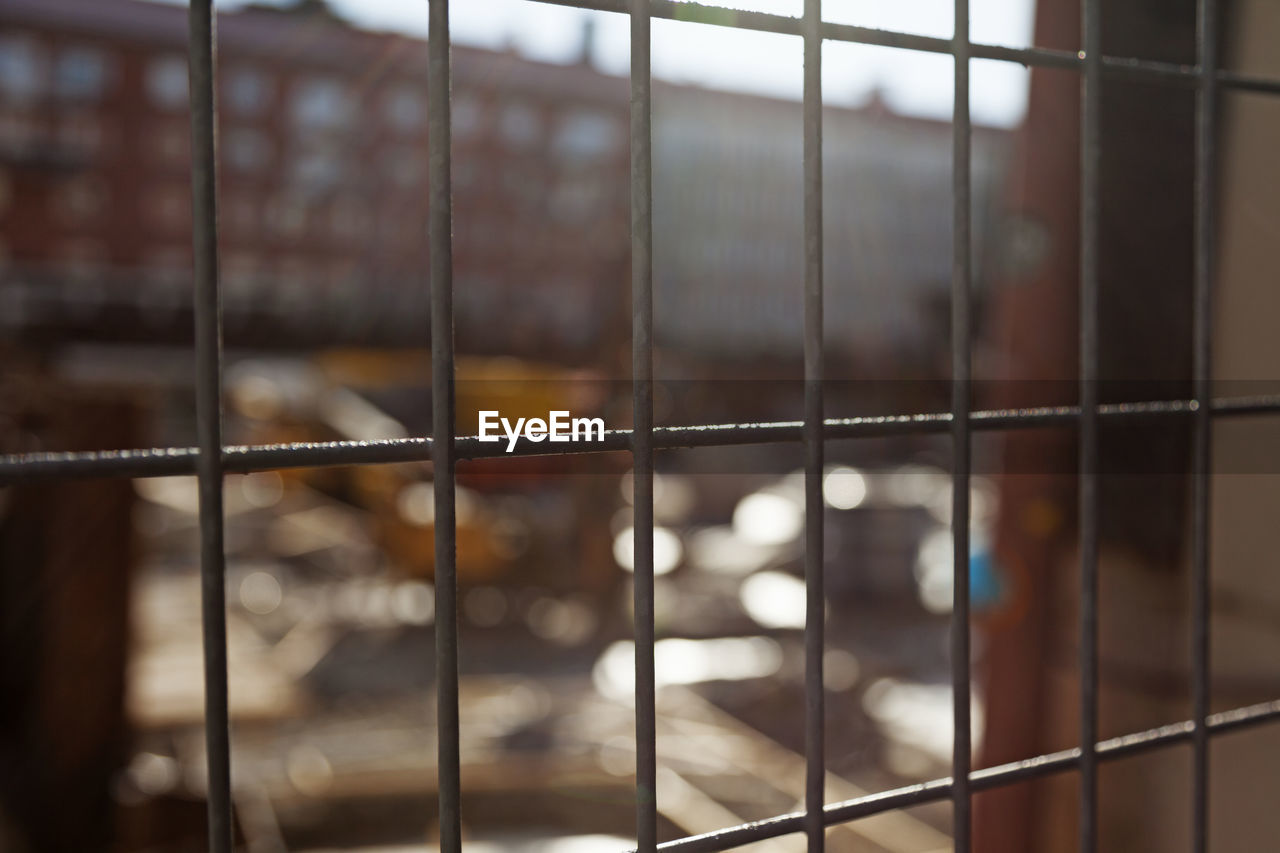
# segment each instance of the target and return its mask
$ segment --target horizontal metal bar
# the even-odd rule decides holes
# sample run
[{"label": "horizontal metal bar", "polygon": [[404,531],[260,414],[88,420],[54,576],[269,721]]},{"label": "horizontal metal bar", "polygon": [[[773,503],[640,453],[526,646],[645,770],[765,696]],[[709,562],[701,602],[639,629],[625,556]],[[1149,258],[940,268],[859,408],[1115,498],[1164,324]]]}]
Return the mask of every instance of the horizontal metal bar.
[{"label": "horizontal metal bar", "polygon": [[[742,11],[714,5],[668,0],[651,0],[652,17],[702,23],[733,28],[797,36],[801,34],[799,18],[762,12]],[[956,47],[950,39],[823,21],[821,28],[822,39],[941,54],[952,54]],[[1026,66],[1082,70],[1085,57],[1073,52],[1034,47],[1020,48],[974,42],[970,47],[971,58],[1012,62]],[[1113,76],[1194,84],[1203,74],[1199,66],[1122,57],[1101,58],[1102,72]],[[1280,94],[1280,80],[1218,70],[1215,76],[1219,85],[1229,89],[1276,94]],[[628,14],[628,0],[536,0],[551,5]]]},{"label": "horizontal metal bar", "polygon": [[[41,452],[0,456],[0,485],[41,480],[102,477],[155,477],[193,474],[200,451],[193,447],[158,448],[80,452]],[[228,473],[365,464],[430,462],[431,438],[415,437],[394,440],[313,442],[223,447],[223,469]],[[803,430],[802,421],[659,427],[652,432],[655,450],[800,442]],[[508,454],[505,443],[482,442],[475,436],[459,437],[455,443],[457,459],[507,458],[621,452],[631,448],[631,430],[608,430],[602,440],[553,444],[521,442]],[[941,434],[950,431],[951,412],[825,419],[826,440]],[[1078,405],[977,411],[970,413],[971,428],[982,431],[1070,426],[1081,417]],[[1193,400],[1173,400],[1100,405],[1098,411],[1104,422],[1140,421],[1193,416],[1198,407]],[[1216,399],[1210,411],[1216,417],[1280,414],[1280,395]]]},{"label": "horizontal metal bar", "polygon": [[[827,827],[890,811],[945,799],[951,794],[952,780],[943,778],[827,805],[824,809],[824,821]],[[700,835],[682,838],[659,845],[659,850],[671,853],[711,853],[803,830],[804,812],[795,812]],[[1073,769],[1080,763],[1081,749],[1073,748],[1020,761],[974,771],[969,774],[970,786],[976,793]],[[1195,728],[1193,720],[1099,741],[1095,750],[1099,761],[1111,761],[1190,741]],[[1280,720],[1280,699],[1210,715],[1207,729],[1212,736]]]}]

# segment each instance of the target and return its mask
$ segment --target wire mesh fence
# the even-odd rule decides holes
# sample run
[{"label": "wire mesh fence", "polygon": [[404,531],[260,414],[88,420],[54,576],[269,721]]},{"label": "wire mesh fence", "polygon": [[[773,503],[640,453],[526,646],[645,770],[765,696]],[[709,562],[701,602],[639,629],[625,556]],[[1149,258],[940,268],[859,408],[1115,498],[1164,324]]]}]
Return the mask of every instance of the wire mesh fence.
[{"label": "wire mesh fence", "polygon": [[[654,552],[652,536],[634,536],[636,836],[639,850],[714,851],[801,831],[811,851],[822,851],[826,826],[947,798],[953,803],[955,850],[969,850],[973,794],[1060,772],[1078,772],[1081,782],[1079,823],[1082,850],[1097,848],[1098,763],[1189,742],[1193,753],[1191,815],[1194,850],[1206,849],[1210,736],[1280,719],[1280,701],[1209,714],[1209,582],[1210,438],[1215,418],[1280,413],[1280,396],[1211,398],[1211,310],[1216,158],[1214,130],[1222,89],[1280,94],[1280,82],[1219,69],[1217,3],[1198,0],[1197,64],[1185,65],[1102,55],[1100,0],[1082,2],[1083,51],[981,45],[969,40],[969,0],[955,0],[955,35],[942,39],[825,22],[819,0],[807,0],[799,18],[664,0],[544,0],[581,9],[631,15],[631,160],[632,426],[584,443],[517,445],[515,455],[629,452],[634,460],[634,528],[653,531],[654,453],[663,449],[796,442],[804,447],[805,497],[804,573],[807,586],[805,713],[806,788],[802,811],[658,844],[655,672]],[[974,432],[1066,426],[1078,429],[1080,549],[1079,747],[974,771],[970,738],[969,572],[956,569],[951,636],[954,741],[951,777],[842,802],[827,802],[824,779],[824,553],[822,484],[825,443],[830,440],[949,433],[952,446],[952,549],[955,567],[968,566],[971,448]],[[651,21],[668,18],[799,36],[804,43],[803,151],[804,261],[804,418],[795,422],[664,427],[654,425],[654,381]],[[462,850],[455,517],[456,463],[507,455],[514,450],[456,434],[453,320],[449,0],[431,0],[429,15],[429,229],[433,435],[381,441],[224,446],[222,435],[221,303],[219,281],[214,17],[210,0],[191,0],[189,37],[198,446],[76,453],[37,453],[0,457],[0,482],[84,477],[153,477],[195,473],[198,477],[210,851],[230,851],[233,841],[225,612],[222,483],[224,475],[283,468],[431,461],[435,497],[436,653],[440,848]],[[950,412],[829,419],[824,406],[823,308],[822,46],[827,40],[951,55],[954,61],[951,321],[952,395]],[[972,409],[971,320],[972,273],[970,67],[973,60],[995,60],[1079,72],[1082,86],[1079,405],[1012,410]],[[1098,403],[1098,221],[1101,95],[1110,79],[1124,77],[1195,88],[1194,392],[1191,399]],[[1101,424],[1121,421],[1191,424],[1193,431],[1191,720],[1110,739],[1098,740],[1098,437]]]}]

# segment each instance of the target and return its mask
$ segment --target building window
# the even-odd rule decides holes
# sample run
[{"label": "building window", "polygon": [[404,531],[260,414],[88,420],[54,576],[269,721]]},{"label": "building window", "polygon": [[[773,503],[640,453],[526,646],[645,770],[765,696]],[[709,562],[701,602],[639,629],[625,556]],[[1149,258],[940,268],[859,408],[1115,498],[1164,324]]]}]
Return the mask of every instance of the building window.
[{"label": "building window", "polygon": [[226,79],[224,93],[229,112],[240,117],[256,117],[264,112],[271,98],[271,81],[265,73],[255,68],[240,67],[231,70]]},{"label": "building window", "polygon": [[72,223],[85,223],[98,217],[105,210],[107,201],[107,192],[101,182],[88,178],[77,178],[68,181],[61,187],[56,198],[57,207],[63,218]]},{"label": "building window", "polygon": [[363,276],[358,265],[353,262],[339,262],[333,264],[328,271],[328,287],[330,299],[348,297],[352,294],[360,294],[364,289]]},{"label": "building window", "polygon": [[186,59],[179,55],[167,55],[154,58],[148,65],[146,73],[146,87],[149,95],[155,105],[167,110],[178,110],[186,107],[188,99],[188,72]]},{"label": "building window", "polygon": [[190,157],[189,131],[187,123],[177,120],[167,120],[154,126],[149,134],[149,144],[156,158],[162,163],[173,166],[185,166]]},{"label": "building window", "polygon": [[484,118],[482,105],[475,97],[465,94],[461,94],[454,97],[451,107],[451,128],[454,138],[463,139],[479,135],[483,128],[483,122]]},{"label": "building window", "polygon": [[298,188],[311,195],[330,191],[341,183],[344,175],[343,164],[338,151],[330,147],[310,147],[300,152],[292,158],[293,179]]},{"label": "building window", "polygon": [[33,117],[28,113],[21,111],[0,111],[0,152],[22,153],[35,146],[43,137]]},{"label": "building window", "polygon": [[69,278],[81,283],[99,279],[106,270],[107,260],[106,246],[97,240],[75,240],[61,245],[58,249],[58,257],[63,271]]},{"label": "building window", "polygon": [[148,251],[143,261],[144,274],[152,283],[165,287],[176,287],[184,283],[184,280],[189,278],[191,271],[191,259],[188,250],[176,247],[154,248]]},{"label": "building window", "polygon": [[349,122],[353,116],[353,105],[348,93],[338,80],[330,78],[311,78],[299,82],[293,94],[292,115],[296,123],[306,128],[321,129],[337,129]]},{"label": "building window", "polygon": [[553,220],[569,224],[579,225],[590,221],[599,215],[602,207],[602,186],[599,182],[572,177],[562,180],[554,189],[548,203],[548,209]]},{"label": "building window", "polygon": [[454,187],[461,190],[470,189],[479,184],[480,170],[474,162],[470,162],[458,156],[453,162],[453,171],[452,182]]},{"label": "building window", "polygon": [[364,204],[357,199],[349,198],[340,198],[333,203],[330,213],[330,227],[334,238],[340,240],[364,239],[370,232],[370,215]]},{"label": "building window", "polygon": [[426,124],[426,110],[422,95],[416,88],[408,85],[400,85],[389,92],[386,98],[385,105],[386,117],[394,129],[406,133],[413,133],[424,128]]},{"label": "building window", "polygon": [[257,210],[253,197],[227,192],[224,197],[220,211],[222,219],[231,233],[243,235],[251,234],[258,226]]},{"label": "building window", "polygon": [[556,154],[566,159],[599,159],[619,149],[622,143],[622,133],[618,122],[610,115],[595,111],[579,111],[564,116],[557,129],[554,144]]},{"label": "building window", "polygon": [[179,185],[169,185],[153,189],[146,198],[147,209],[146,214],[151,221],[172,231],[183,231],[189,226],[190,206],[190,193],[187,187]]},{"label": "building window", "polygon": [[506,104],[502,111],[499,122],[499,134],[506,144],[514,148],[527,148],[537,143],[542,136],[542,123],[536,110],[529,104],[516,102]]},{"label": "building window", "polygon": [[227,164],[235,171],[249,173],[261,171],[269,162],[271,155],[271,143],[265,134],[251,128],[232,128],[225,133],[223,147]]},{"label": "building window", "polygon": [[283,237],[296,238],[304,231],[306,224],[306,207],[300,199],[280,192],[271,198],[265,208],[266,225],[273,234]]},{"label": "building window", "polygon": [[82,110],[71,112],[64,112],[60,119],[57,132],[59,144],[83,155],[94,155],[101,151],[104,146],[104,125],[93,112]]},{"label": "building window", "polygon": [[543,172],[521,167],[517,165],[504,169],[501,174],[501,188],[514,208],[535,211],[544,210],[547,202],[547,180]]},{"label": "building window", "polygon": [[274,302],[288,314],[306,310],[313,306],[314,296],[308,264],[300,257],[287,257],[277,261],[273,286]]},{"label": "building window", "polygon": [[45,55],[40,45],[30,36],[0,36],[0,92],[14,101],[26,101],[36,98],[44,91],[46,68]]},{"label": "building window", "polygon": [[63,98],[82,100],[98,100],[105,94],[111,82],[112,68],[107,55],[101,49],[90,47],[72,47],[59,52],[55,66],[54,89],[56,95]]},{"label": "building window", "polygon": [[396,187],[411,188],[420,186],[426,177],[426,152],[412,147],[402,146],[387,152],[384,161],[385,175]]},{"label": "building window", "polygon": [[227,294],[234,303],[247,302],[256,290],[261,272],[258,258],[251,253],[239,252],[228,252],[221,270]]}]

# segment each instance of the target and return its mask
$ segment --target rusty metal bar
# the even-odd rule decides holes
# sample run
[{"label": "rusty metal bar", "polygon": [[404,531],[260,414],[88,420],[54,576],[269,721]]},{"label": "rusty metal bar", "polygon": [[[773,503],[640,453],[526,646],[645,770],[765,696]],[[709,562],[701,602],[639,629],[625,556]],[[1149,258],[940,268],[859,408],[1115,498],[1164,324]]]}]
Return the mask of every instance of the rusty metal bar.
[{"label": "rusty metal bar", "polygon": [[1080,366],[1079,488],[1080,607],[1079,636],[1080,795],[1079,846],[1081,853],[1093,853],[1097,847],[1097,755],[1095,750],[1098,722],[1098,550],[1099,546],[1098,429],[1099,332],[1098,327],[1099,282],[1098,278],[1100,133],[1101,117],[1101,0],[1084,0],[1081,7],[1084,50],[1084,73],[1082,79],[1080,253],[1080,313],[1079,326]]},{"label": "rusty metal bar", "polygon": [[191,102],[191,204],[193,275],[195,282],[196,363],[196,440],[200,449],[195,463],[200,503],[200,589],[202,639],[205,661],[205,727],[209,820],[209,848],[212,853],[229,853],[232,848],[232,784],[230,780],[230,724],[227,702],[227,559],[223,546],[223,461],[220,453],[223,442],[223,342],[218,277],[218,122],[216,115],[216,38],[212,0],[192,0],[187,16],[188,55],[187,62]]},{"label": "rusty metal bar", "polygon": [[1196,97],[1193,329],[1193,391],[1197,405],[1193,423],[1192,542],[1191,591],[1192,609],[1192,721],[1194,725],[1192,773],[1192,848],[1195,853],[1205,853],[1208,844],[1209,742],[1205,722],[1210,708],[1210,517],[1212,454],[1212,421],[1209,403],[1212,390],[1212,295],[1216,216],[1216,127],[1218,108],[1218,82],[1214,73],[1218,66],[1217,4],[1212,0],[1198,0],[1197,62],[1207,73],[1200,76]]},{"label": "rusty metal bar", "polygon": [[651,24],[646,0],[634,0],[631,7],[631,69],[630,165],[633,430],[630,437],[633,460],[633,592],[635,672],[636,829],[638,849],[643,853],[655,850],[657,842],[656,694],[654,653],[655,631],[653,549],[654,532],[653,499],[654,446],[653,401],[652,179]]},{"label": "rusty metal bar", "polygon": [[461,853],[459,711],[456,550],[455,415],[453,320],[450,78],[449,0],[431,0],[429,10],[428,55],[429,232],[431,311],[433,475],[434,507],[435,662],[436,666],[439,812],[439,842],[442,853]]},{"label": "rusty metal bar", "polygon": [[211,0],[191,0],[188,13],[189,93],[192,158],[192,220],[196,373],[195,381],[198,454],[195,463],[198,487],[205,733],[207,780],[208,841],[210,853],[230,853],[232,842],[232,810],[230,788],[230,748],[226,630],[221,387],[221,313],[218,271],[216,111],[216,34]]},{"label": "rusty metal bar", "polygon": [[823,653],[826,648],[826,584],[823,577],[827,554],[823,546],[823,517],[827,510],[822,490],[824,442],[822,291],[823,283],[822,110],[822,38],[819,34],[822,17],[822,0],[805,0],[803,25],[804,37],[804,488],[805,523],[804,566],[805,591],[804,672],[805,833],[810,853],[822,853],[826,846],[826,829],[822,821],[822,809],[826,799],[826,691],[823,684]]},{"label": "rusty metal bar", "polygon": [[953,153],[953,253],[951,290],[952,400],[951,422],[952,466],[953,603],[950,646],[953,713],[952,795],[954,848],[957,853],[967,853],[971,847],[972,801],[969,780],[971,761],[970,580],[970,527],[971,433],[970,417],[971,355],[972,227],[969,0],[954,0],[954,62]]},{"label": "rusty metal bar", "polygon": [[825,800],[825,700],[823,665],[825,643],[824,524],[825,503],[823,491],[824,446],[823,273],[823,143],[821,57],[821,0],[806,0],[802,22],[804,63],[803,126],[804,264],[804,427],[803,431],[805,516],[804,574],[806,587],[806,615],[804,629],[805,665],[805,827],[808,853],[821,853],[825,848],[825,830],[821,816]]}]

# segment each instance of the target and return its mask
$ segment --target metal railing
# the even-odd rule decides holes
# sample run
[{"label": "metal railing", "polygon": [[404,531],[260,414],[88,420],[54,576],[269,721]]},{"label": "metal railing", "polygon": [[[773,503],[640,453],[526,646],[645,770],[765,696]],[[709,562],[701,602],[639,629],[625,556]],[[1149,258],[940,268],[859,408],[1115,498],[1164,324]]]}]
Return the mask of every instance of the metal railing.
[{"label": "metal railing", "polygon": [[[1280,719],[1280,700],[1209,715],[1208,600],[1210,435],[1214,418],[1280,412],[1280,396],[1210,400],[1210,310],[1214,188],[1214,130],[1220,88],[1280,94],[1280,82],[1218,69],[1216,12],[1212,0],[1198,0],[1198,64],[1191,66],[1101,55],[1099,0],[1083,0],[1084,50],[1078,54],[1039,48],[1010,48],[970,42],[968,0],[955,0],[955,34],[950,40],[823,22],[819,0],[807,0],[800,18],[657,0],[543,0],[565,6],[631,15],[631,182],[633,429],[609,431],[601,441],[573,444],[521,444],[516,455],[630,451],[634,458],[634,527],[652,530],[654,453],[660,449],[801,441],[805,449],[807,623],[805,628],[807,773],[804,811],[657,844],[653,554],[651,536],[634,536],[637,842],[640,851],[717,851],[793,832],[805,832],[810,851],[822,851],[824,827],[948,797],[954,805],[955,850],[969,851],[972,794],[1071,769],[1081,773],[1081,850],[1097,849],[1098,763],[1190,741],[1193,748],[1192,818],[1194,850],[1206,850],[1209,736]],[[825,802],[823,739],[823,453],[826,440],[950,432],[954,454],[952,485],[954,566],[968,566],[970,446],[974,431],[1078,425],[1080,445],[1081,605],[1080,747],[981,770],[971,768],[968,572],[956,570],[951,639],[954,739],[953,776],[842,802]],[[804,44],[804,421],[655,428],[653,421],[652,190],[650,27],[655,16],[802,36]],[[431,0],[429,37],[430,259],[433,436],[398,440],[223,447],[221,430],[221,345],[215,149],[215,44],[211,0],[191,0],[189,25],[198,447],[19,455],[0,457],[0,483],[75,477],[143,477],[196,473],[199,489],[209,832],[210,851],[228,853],[232,844],[222,492],[224,474],[295,467],[425,461],[434,462],[440,847],[450,853],[461,850],[454,478],[456,460],[507,455],[494,445],[455,435],[450,168],[450,43],[447,0]],[[828,420],[824,414],[822,347],[823,245],[821,49],[825,39],[953,55],[954,63],[952,334],[953,391],[951,412]],[[1082,72],[1080,407],[970,411],[970,61],[990,59]],[[1101,87],[1115,75],[1189,85],[1196,88],[1194,398],[1187,400],[1098,405],[1098,178]],[[1194,431],[1192,578],[1192,720],[1098,742],[1098,433],[1101,422],[1191,419]]]}]

